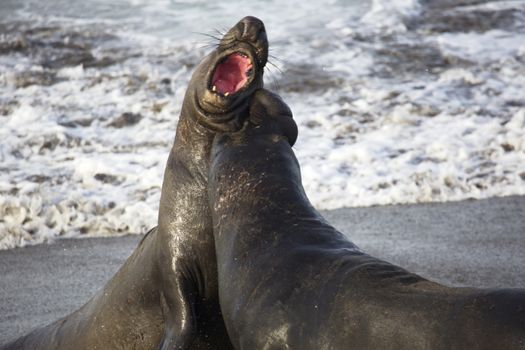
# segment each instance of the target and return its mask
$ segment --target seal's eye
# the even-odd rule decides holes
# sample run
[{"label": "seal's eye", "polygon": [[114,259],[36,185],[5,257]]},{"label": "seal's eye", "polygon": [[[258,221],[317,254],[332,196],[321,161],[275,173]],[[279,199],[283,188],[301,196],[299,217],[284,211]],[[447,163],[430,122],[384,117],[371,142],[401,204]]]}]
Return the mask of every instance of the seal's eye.
[{"label": "seal's eye", "polygon": [[230,55],[216,67],[212,81],[212,90],[226,96],[235,93],[245,86],[252,72],[252,63],[249,57],[241,53],[236,52]]}]

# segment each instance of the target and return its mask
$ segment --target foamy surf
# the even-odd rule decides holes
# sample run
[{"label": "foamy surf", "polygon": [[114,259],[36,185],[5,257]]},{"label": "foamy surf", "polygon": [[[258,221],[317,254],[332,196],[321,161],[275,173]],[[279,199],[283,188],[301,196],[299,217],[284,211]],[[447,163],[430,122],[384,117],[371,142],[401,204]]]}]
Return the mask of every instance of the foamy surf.
[{"label": "foamy surf", "polygon": [[[266,79],[267,87],[280,93],[291,106],[300,131],[295,150],[301,164],[305,188],[314,205],[322,209],[357,206],[444,201],[525,194],[525,50],[523,21],[525,5],[517,1],[490,1],[480,4],[440,1],[374,1],[370,3],[333,1],[321,8],[315,2],[242,2],[247,13],[265,20],[272,50]],[[3,2],[0,6],[0,139],[0,250],[65,237],[81,237],[144,232],[155,225],[164,166],[173,138],[181,101],[194,64],[207,52],[208,38],[191,32],[214,33],[234,23],[240,15],[235,3],[118,1],[110,3],[95,0],[66,6],[58,0],[43,3],[29,0]]]}]

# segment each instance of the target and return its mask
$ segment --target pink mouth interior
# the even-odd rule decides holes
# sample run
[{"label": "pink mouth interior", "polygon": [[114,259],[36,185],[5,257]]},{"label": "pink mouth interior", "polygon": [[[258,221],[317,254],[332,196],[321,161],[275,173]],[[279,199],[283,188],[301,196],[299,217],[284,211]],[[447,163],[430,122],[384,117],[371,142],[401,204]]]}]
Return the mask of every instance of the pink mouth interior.
[{"label": "pink mouth interior", "polygon": [[252,64],[249,58],[245,57],[238,53],[233,53],[226,58],[226,60],[219,64],[215,70],[212,81],[212,86],[215,86],[217,91],[223,94],[231,94],[240,90],[246,83],[248,79],[248,71],[252,68]]}]

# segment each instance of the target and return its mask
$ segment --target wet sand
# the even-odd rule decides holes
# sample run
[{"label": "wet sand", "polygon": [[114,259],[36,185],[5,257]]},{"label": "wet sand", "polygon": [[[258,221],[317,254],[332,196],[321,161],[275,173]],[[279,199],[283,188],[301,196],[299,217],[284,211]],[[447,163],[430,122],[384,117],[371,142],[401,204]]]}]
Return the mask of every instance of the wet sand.
[{"label": "wet sand", "polygon": [[[454,286],[505,287],[525,287],[525,196],[515,196],[483,200],[414,205],[343,209],[323,212],[328,221],[347,234],[350,239],[367,252],[436,281]],[[0,252],[0,344],[24,334],[33,328],[53,321],[73,311],[92,297],[116,271],[137,245],[141,235],[112,238],[63,239],[54,243],[4,251]]]}]

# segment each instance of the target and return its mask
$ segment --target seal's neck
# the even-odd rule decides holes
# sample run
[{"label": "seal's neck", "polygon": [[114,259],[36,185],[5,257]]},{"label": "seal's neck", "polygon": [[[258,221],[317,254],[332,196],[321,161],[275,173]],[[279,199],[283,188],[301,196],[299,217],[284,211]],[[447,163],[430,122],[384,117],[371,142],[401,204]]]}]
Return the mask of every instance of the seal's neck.
[{"label": "seal's neck", "polygon": [[[174,143],[171,149],[164,174],[159,210],[159,235],[169,235],[182,231],[194,232],[189,227],[200,224],[193,222],[198,219],[202,222],[202,217],[210,215],[202,211],[208,211],[207,206],[206,190],[208,179],[208,173],[210,158],[210,151],[215,132],[199,122],[199,110],[195,107],[192,93],[187,93],[181,110]],[[187,229],[180,228],[185,226]]]},{"label": "seal's neck", "polygon": [[161,204],[164,197],[165,189],[181,185],[181,181],[197,181],[197,183],[206,187],[209,164],[209,157],[211,145],[215,133],[198,121],[198,111],[193,104],[191,94],[187,94],[182,107],[177,127],[174,143],[171,149],[166,168],[164,177]]},{"label": "seal's neck", "polygon": [[[247,114],[248,103],[244,103],[224,114],[214,114],[208,113],[200,107],[195,92],[190,86],[184,100],[177,128],[175,140],[169,156],[164,175],[159,212],[159,232],[174,232],[183,221],[188,225],[192,225],[193,221],[199,219],[198,224],[202,224],[202,216],[209,216],[207,192],[211,147],[216,133],[224,130],[231,131],[238,129],[237,125]],[[201,216],[196,219],[195,212],[202,211]],[[188,208],[188,212],[180,207]]]},{"label": "seal's neck", "polygon": [[200,154],[209,154],[209,149],[215,133],[200,122],[199,123],[200,112],[193,107],[190,102],[186,99],[183,105],[179,119],[175,138],[171,153],[176,153],[181,156],[185,153]]}]

